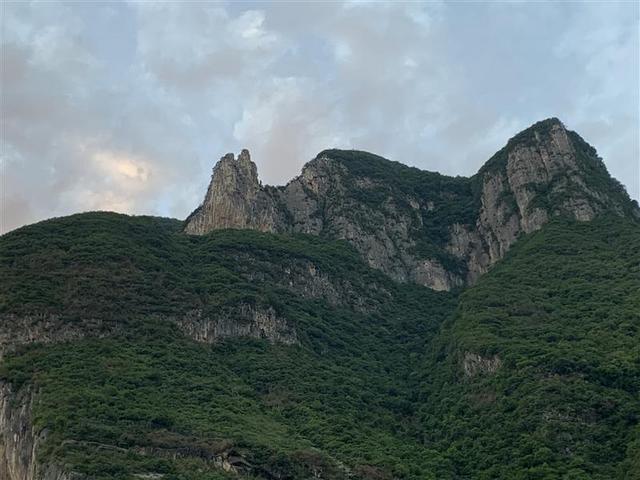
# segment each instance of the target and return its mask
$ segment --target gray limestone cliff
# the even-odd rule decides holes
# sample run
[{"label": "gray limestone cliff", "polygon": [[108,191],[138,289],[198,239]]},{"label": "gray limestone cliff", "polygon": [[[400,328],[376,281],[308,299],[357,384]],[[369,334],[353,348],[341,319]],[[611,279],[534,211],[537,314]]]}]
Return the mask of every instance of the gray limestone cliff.
[{"label": "gray limestone cliff", "polygon": [[500,367],[502,363],[500,359],[497,355],[490,357],[486,357],[470,352],[465,352],[462,362],[462,369],[466,378],[471,378],[479,375],[483,375],[495,373]]},{"label": "gray limestone cliff", "polygon": [[567,130],[557,118],[538,123],[517,135],[480,170],[476,177],[480,192],[479,212],[475,223],[471,225],[454,224],[451,228],[451,238],[447,249],[457,257],[466,260],[468,280],[471,284],[494,263],[502,258],[519,236],[538,230],[554,216],[563,215],[581,221],[589,221],[602,212],[639,218],[639,210],[629,198],[621,185],[609,175],[603,163],[594,150],[575,133]]},{"label": "gray limestone cliff", "polygon": [[201,310],[193,310],[177,321],[179,328],[188,336],[199,342],[208,343],[213,343],[226,338],[243,337],[265,339],[273,343],[289,345],[298,343],[296,331],[286,320],[278,315],[272,307],[258,308],[252,305],[241,303],[222,310],[217,315],[212,317],[204,316]]},{"label": "gray limestone cliff", "polygon": [[241,228],[272,232],[278,229],[280,225],[278,217],[281,212],[268,189],[263,187],[258,180],[256,165],[251,161],[248,150],[243,150],[236,160],[231,152],[220,159],[214,168],[211,181],[203,203],[188,219],[185,231],[192,234],[203,234],[212,229]]},{"label": "gray limestone cliff", "polygon": [[40,461],[37,455],[38,449],[46,436],[46,431],[36,429],[32,422],[32,410],[36,397],[32,386],[26,386],[16,393],[9,384],[0,380],[0,479],[5,480],[83,480],[83,476],[67,473],[56,464]]},{"label": "gray limestone cliff", "polygon": [[85,337],[103,337],[114,333],[118,328],[117,324],[104,322],[99,320],[84,317],[81,322],[69,322],[62,319],[59,315],[42,313],[28,315],[0,314],[0,363],[5,355],[19,346],[34,343],[57,343],[78,340]]},{"label": "gray limestone cliff", "polygon": [[190,234],[203,234],[221,228],[253,229],[270,232],[310,234],[349,241],[360,253],[370,266],[381,270],[397,281],[418,283],[436,290],[447,290],[473,283],[506,253],[519,236],[539,229],[555,216],[563,215],[587,222],[603,212],[640,218],[639,210],[616,180],[610,177],[595,150],[555,118],[539,122],[515,136],[471,178],[449,177],[408,167],[365,152],[327,150],[305,165],[300,175],[282,187],[261,186],[256,167],[245,149],[235,160],[232,154],[225,155],[216,165],[204,202],[186,219],[184,231]]}]

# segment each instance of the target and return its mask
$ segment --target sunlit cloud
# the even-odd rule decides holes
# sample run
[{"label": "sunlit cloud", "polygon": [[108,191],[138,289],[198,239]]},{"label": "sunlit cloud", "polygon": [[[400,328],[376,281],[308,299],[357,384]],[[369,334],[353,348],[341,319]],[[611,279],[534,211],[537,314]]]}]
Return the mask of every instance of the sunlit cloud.
[{"label": "sunlit cloud", "polygon": [[92,154],[92,159],[96,164],[104,173],[117,182],[125,181],[129,184],[134,185],[143,185],[148,181],[151,174],[151,163],[125,153],[118,153],[107,151],[100,151]]}]

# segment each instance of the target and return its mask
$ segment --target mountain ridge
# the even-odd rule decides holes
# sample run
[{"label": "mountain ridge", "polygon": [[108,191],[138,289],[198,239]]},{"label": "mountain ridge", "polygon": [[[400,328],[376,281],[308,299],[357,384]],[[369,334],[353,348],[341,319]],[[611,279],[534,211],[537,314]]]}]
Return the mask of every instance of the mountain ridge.
[{"label": "mountain ridge", "polygon": [[203,234],[219,228],[244,228],[283,233],[301,232],[350,241],[372,267],[380,269],[398,281],[418,283],[437,290],[449,290],[473,283],[503,256],[519,235],[537,230],[554,216],[565,215],[581,220],[589,220],[604,212],[640,218],[640,210],[621,185],[609,175],[597,152],[574,132],[568,131],[556,117],[537,123],[514,136],[471,177],[451,177],[406,166],[366,152],[351,150],[324,150],[302,168],[302,174],[281,187],[262,186],[248,150],[243,150],[236,161],[232,153],[225,155],[215,166],[205,200],[185,221],[184,233]]}]

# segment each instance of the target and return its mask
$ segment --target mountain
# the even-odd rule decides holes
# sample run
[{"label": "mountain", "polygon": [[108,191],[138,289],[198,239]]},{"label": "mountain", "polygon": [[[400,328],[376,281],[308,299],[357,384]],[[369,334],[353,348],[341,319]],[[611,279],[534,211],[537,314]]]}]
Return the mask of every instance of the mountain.
[{"label": "mountain", "polygon": [[204,201],[185,221],[95,212],[50,219],[0,236],[0,478],[11,480],[163,479],[168,480],[252,478],[257,479],[629,479],[640,478],[640,223],[637,205],[608,173],[594,149],[554,118],[536,124],[513,138],[471,178],[449,177],[404,166],[365,152],[326,150],[306,165],[301,175],[282,187],[261,186],[248,152],[223,157],[217,165]]},{"label": "mountain", "polygon": [[242,151],[237,160],[228,153],[215,166],[205,200],[186,220],[185,233],[202,234],[222,228],[245,228],[278,233],[307,233],[333,239],[345,239],[354,245],[370,266],[381,270],[397,281],[418,283],[437,290],[447,290],[473,283],[507,252],[519,235],[537,230],[555,216],[564,215],[580,220],[589,220],[604,212],[640,217],[638,206],[631,203],[623,187],[611,177],[594,149],[575,133],[567,130],[558,119],[552,118],[538,123],[515,136],[471,178],[445,176],[408,167],[365,152],[332,150],[323,151],[303,168],[302,174],[283,187],[262,186],[248,151]]}]

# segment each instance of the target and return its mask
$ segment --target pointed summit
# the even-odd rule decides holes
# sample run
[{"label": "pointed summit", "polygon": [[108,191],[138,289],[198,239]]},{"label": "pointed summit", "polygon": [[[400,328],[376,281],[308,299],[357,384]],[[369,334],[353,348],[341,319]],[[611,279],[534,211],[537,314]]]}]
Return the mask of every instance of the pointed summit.
[{"label": "pointed summit", "polygon": [[[559,119],[551,118],[536,123],[516,135],[481,168],[474,178],[480,195],[480,208],[475,228],[475,234],[467,236],[463,250],[467,251],[468,281],[473,282],[493,264],[504,256],[506,252],[522,233],[529,233],[540,229],[554,217],[563,216],[582,221],[588,221],[605,212],[638,218],[638,208],[630,199],[621,184],[611,177],[595,149],[589,145],[576,133],[567,129]],[[474,235],[479,235],[481,242],[477,242]]]},{"label": "pointed summit", "polygon": [[587,222],[603,211],[610,211],[621,215],[626,214],[634,215],[634,207],[623,187],[610,176],[603,162],[594,148],[589,145],[576,133],[566,129],[563,123],[557,118],[550,118],[537,123],[517,134],[481,168],[477,176],[481,179],[485,192],[489,184],[501,184],[502,200],[509,199],[520,218],[522,229],[526,233],[536,230],[552,216],[563,214]]},{"label": "pointed summit", "polygon": [[232,152],[223,156],[214,167],[210,183],[203,203],[186,219],[185,233],[201,235],[213,230],[230,228],[239,229],[253,229],[263,231],[275,231],[276,214],[273,200],[260,184],[255,163],[251,160],[249,150],[243,149],[236,160]]}]

